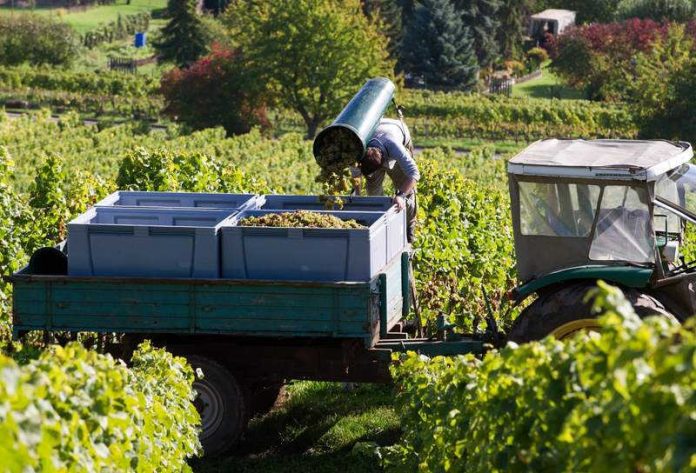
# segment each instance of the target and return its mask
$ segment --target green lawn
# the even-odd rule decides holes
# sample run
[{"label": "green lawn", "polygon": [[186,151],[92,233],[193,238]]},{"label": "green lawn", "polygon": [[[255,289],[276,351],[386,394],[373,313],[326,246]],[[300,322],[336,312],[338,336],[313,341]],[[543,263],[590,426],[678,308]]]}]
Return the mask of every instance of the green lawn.
[{"label": "green lawn", "polygon": [[[119,14],[124,15],[145,11],[152,12],[166,7],[167,0],[131,0],[128,5],[125,0],[117,0],[116,4],[91,7],[84,11],[69,12],[68,10],[60,8],[40,8],[33,10],[35,13],[54,16],[63,20],[71,25],[80,35],[95,28],[100,24],[110,22],[117,19]],[[21,9],[1,8],[0,13],[5,14],[11,14],[15,11],[33,11],[28,9]]]},{"label": "green lawn", "polygon": [[546,98],[577,99],[583,99],[582,92],[564,85],[560,79],[553,73],[547,65],[542,68],[542,76],[538,78],[519,84],[514,85],[512,89],[512,96],[517,97]]},{"label": "green lawn", "polygon": [[[103,69],[107,66],[109,57],[119,57],[137,59],[144,59],[153,56],[156,52],[152,45],[152,39],[155,30],[151,24],[148,34],[148,39],[146,47],[142,48],[134,48],[132,37],[110,43],[101,44],[91,49],[85,49],[73,65],[73,70],[92,71]],[[161,76],[162,70],[170,69],[171,65],[165,64],[161,65],[153,64],[138,67],[137,74],[153,75],[157,77]]]},{"label": "green lawn", "polygon": [[372,445],[390,445],[396,442],[400,435],[399,418],[393,407],[393,387],[363,384],[351,391],[346,391],[341,383],[297,382],[288,387],[289,399],[281,406],[265,416],[252,420],[245,438],[237,450],[226,457],[194,461],[192,466],[195,473],[237,472],[278,473],[282,472],[305,473],[337,472],[346,473],[367,473],[381,471],[378,459],[373,455],[359,452],[356,443],[367,446],[366,450],[373,450]]}]

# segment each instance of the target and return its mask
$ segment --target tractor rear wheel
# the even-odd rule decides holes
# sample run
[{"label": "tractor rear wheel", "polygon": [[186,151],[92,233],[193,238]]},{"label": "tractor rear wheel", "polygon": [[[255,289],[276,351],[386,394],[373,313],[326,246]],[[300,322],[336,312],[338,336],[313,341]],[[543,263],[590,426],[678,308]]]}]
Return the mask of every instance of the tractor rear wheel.
[{"label": "tractor rear wheel", "polygon": [[[599,327],[596,316],[591,312],[592,301],[585,302],[584,298],[588,291],[596,286],[594,282],[584,282],[570,285],[555,291],[549,292],[540,296],[517,317],[513,324],[507,339],[517,343],[524,343],[541,339],[551,334],[559,339],[564,339],[582,331],[597,331]],[[624,288],[623,292],[632,305],[638,316],[642,318],[653,315],[665,317],[675,323],[679,323],[676,317],[672,314],[656,299],[635,289]]]}]

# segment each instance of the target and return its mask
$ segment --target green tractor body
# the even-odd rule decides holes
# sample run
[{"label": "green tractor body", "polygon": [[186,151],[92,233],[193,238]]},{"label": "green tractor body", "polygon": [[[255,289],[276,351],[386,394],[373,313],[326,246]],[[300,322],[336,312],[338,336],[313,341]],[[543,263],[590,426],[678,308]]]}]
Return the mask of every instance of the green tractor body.
[{"label": "green tractor body", "polygon": [[[522,331],[544,335],[556,332],[558,320],[550,310],[575,313],[573,321],[582,316],[590,320],[589,307],[583,295],[600,279],[622,287],[638,312],[664,313],[681,320],[696,313],[696,262],[685,261],[679,251],[684,249],[686,225],[696,224],[696,168],[688,163],[694,155],[691,146],[684,142],[608,140],[545,140],[533,144],[509,162],[508,169],[518,274],[522,284],[513,290],[512,296],[518,303],[534,293],[539,297],[521,315],[511,332],[511,339],[529,339]],[[536,326],[548,311],[545,329],[531,330],[530,324]]]}]

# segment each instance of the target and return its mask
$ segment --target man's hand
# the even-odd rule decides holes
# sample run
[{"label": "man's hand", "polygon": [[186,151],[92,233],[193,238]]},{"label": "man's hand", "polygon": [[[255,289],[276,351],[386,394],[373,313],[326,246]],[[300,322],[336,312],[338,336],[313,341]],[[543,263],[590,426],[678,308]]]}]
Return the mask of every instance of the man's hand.
[{"label": "man's hand", "polygon": [[397,195],[392,198],[393,202],[397,207],[397,211],[402,211],[405,207],[406,205],[404,196],[400,195]]}]

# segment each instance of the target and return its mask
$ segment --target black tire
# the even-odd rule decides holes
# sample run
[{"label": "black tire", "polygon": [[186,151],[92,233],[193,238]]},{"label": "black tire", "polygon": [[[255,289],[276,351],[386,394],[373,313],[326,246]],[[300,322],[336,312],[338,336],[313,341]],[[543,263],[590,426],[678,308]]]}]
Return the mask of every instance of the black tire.
[{"label": "black tire", "polygon": [[[562,327],[572,326],[572,322],[596,318],[591,309],[592,301],[584,302],[584,298],[588,291],[597,285],[593,282],[585,282],[568,285],[555,291],[551,291],[540,296],[520,314],[513,324],[508,335],[508,340],[518,343],[524,343],[542,339]],[[642,318],[653,315],[658,315],[669,319],[675,323],[679,323],[676,317],[665,308],[663,304],[653,297],[637,290],[624,288],[622,290],[638,315]]]},{"label": "black tire", "polygon": [[195,381],[193,385],[198,394],[194,403],[201,417],[201,429],[200,438],[205,456],[214,456],[222,454],[236,445],[245,429],[248,421],[248,408],[242,387],[231,373],[227,369],[216,362],[204,357],[196,355],[191,355],[186,357],[194,370],[200,369],[203,373],[203,378]]},{"label": "black tire", "polygon": [[48,247],[43,247],[35,251],[32,255],[29,262],[29,273],[36,275],[68,275],[68,260],[66,254],[56,248]]}]

